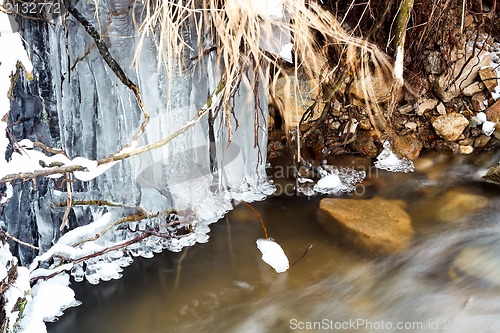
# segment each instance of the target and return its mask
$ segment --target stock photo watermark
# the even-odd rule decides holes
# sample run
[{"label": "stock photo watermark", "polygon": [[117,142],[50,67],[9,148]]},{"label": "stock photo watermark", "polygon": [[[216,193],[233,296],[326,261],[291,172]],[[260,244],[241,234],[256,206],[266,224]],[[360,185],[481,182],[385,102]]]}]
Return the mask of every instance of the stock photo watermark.
[{"label": "stock photo watermark", "polygon": [[69,2],[66,0],[5,0],[0,7],[0,14],[2,16],[0,23],[0,33],[14,33],[19,32],[19,25],[16,19],[28,19],[39,20],[48,22],[52,22],[62,15],[66,14],[65,4],[74,5],[80,0],[70,0]]},{"label": "stock photo watermark", "polygon": [[323,330],[338,331],[342,332],[363,330],[371,332],[404,332],[406,331],[411,332],[420,331],[424,332],[441,331],[448,331],[453,332],[457,330],[463,331],[480,332],[486,330],[500,330],[500,319],[487,317],[481,318],[473,318],[475,319],[468,318],[446,319],[429,319],[421,321],[399,321],[377,320],[372,320],[364,318],[358,318],[341,321],[334,320],[327,318],[314,321],[305,321],[292,318],[289,322],[289,326],[291,330],[310,331]]}]

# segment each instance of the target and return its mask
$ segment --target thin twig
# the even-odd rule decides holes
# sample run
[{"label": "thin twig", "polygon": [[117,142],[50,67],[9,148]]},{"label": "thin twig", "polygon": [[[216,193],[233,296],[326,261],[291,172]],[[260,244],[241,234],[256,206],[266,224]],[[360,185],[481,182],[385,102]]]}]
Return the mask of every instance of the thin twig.
[{"label": "thin twig", "polygon": [[1,229],[0,230],[0,235],[8,238],[19,244],[29,247],[36,250],[39,250],[39,247],[33,245],[22,241],[15,237],[11,235],[7,232]]},{"label": "thin twig", "polygon": [[311,244],[309,244],[307,248],[301,256],[301,257],[297,259],[294,263],[289,266],[292,267],[294,266],[299,262],[306,256],[309,251],[309,250],[313,248],[313,245]]},{"label": "thin twig", "polygon": [[243,201],[241,202],[244,204],[252,210],[256,215],[260,221],[263,229],[264,233],[266,239],[269,239],[266,227],[265,226],[264,222],[259,213],[255,208],[248,203]]},{"label": "thin twig", "polygon": [[123,84],[133,91],[138,104],[144,117],[144,121],[142,123],[138,132],[132,136],[132,141],[136,141],[144,132],[147,125],[149,123],[150,117],[145,108],[140,91],[137,85],[129,79],[119,64],[112,56],[105,42],[102,38],[97,30],[93,26],[73,5],[69,4],[68,9],[75,19],[80,22],[89,35],[93,38],[96,46],[103,59]]},{"label": "thin twig", "polygon": [[72,198],[71,177],[71,173],[66,173],[66,188],[67,192],[66,209],[62,219],[62,222],[60,226],[60,231],[62,231],[66,225],[72,206]]}]

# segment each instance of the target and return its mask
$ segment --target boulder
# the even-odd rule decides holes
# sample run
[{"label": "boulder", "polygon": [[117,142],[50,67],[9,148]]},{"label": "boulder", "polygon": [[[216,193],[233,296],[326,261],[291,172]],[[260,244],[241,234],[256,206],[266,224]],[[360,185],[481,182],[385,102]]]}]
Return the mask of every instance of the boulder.
[{"label": "boulder", "polygon": [[340,199],[326,198],[321,200],[318,214],[320,222],[325,229],[337,237],[341,237],[348,244],[355,247],[360,250],[372,253],[381,254],[390,254],[400,252],[404,250],[409,246],[414,232],[411,223],[411,218],[405,210],[403,201],[383,199],[384,198],[377,197],[367,200]]},{"label": "boulder", "polygon": [[458,140],[460,136],[469,123],[466,117],[458,113],[452,113],[446,115],[438,116],[432,120],[432,125],[438,135],[443,138],[449,141],[454,141]]}]

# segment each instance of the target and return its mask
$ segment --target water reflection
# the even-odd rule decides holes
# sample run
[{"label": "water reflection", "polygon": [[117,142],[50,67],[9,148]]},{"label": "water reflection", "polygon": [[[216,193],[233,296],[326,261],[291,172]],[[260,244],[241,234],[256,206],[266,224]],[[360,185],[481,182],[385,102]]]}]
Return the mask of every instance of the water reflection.
[{"label": "water reflection", "polygon": [[[497,187],[469,180],[476,167],[441,158],[433,160],[433,167],[412,174],[398,175],[381,172],[366,182],[371,186],[366,194],[406,200],[417,234],[411,248],[398,256],[386,257],[369,256],[341,245],[341,239],[336,239],[326,233],[316,221],[317,198],[273,197],[265,202],[253,204],[266,223],[269,235],[278,241],[290,259],[291,267],[287,273],[278,275],[260,259],[254,240],[264,236],[259,222],[248,207],[240,204],[223,220],[211,226],[210,242],[199,244],[180,253],[162,253],[151,259],[138,259],[125,271],[122,279],[93,286],[85,283],[74,284],[77,296],[83,303],[80,307],[68,310],[58,323],[47,325],[50,333],[118,332],[122,333],[201,332],[301,332],[309,331],[396,332],[498,332],[500,327],[500,260],[496,254],[500,253],[500,201]],[[451,221],[442,221],[438,216],[443,207],[435,205],[435,201],[451,191],[471,193],[489,202],[480,209],[464,210]],[[458,204],[455,210],[464,208]]]}]

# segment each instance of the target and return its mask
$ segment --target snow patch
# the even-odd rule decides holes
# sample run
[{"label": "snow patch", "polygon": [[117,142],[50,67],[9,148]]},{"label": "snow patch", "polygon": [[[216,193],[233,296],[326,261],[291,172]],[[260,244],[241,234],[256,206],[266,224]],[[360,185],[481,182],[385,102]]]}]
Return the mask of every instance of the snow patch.
[{"label": "snow patch", "polygon": [[31,290],[32,300],[27,305],[24,316],[21,320],[19,324],[21,331],[33,333],[43,333],[47,332],[44,321],[51,322],[57,320],[57,317],[61,316],[64,310],[70,307],[78,306],[82,303],[75,299],[75,293],[69,286],[69,274],[62,273],[46,281],[39,280]]},{"label": "snow patch", "polygon": [[287,271],[289,267],[289,263],[288,259],[283,250],[281,246],[272,239],[264,239],[260,238],[262,239],[257,239],[256,243],[258,248],[262,254],[262,260],[269,265],[274,268],[277,273],[281,273]]},{"label": "snow patch", "polygon": [[485,135],[490,136],[492,135],[495,130],[496,124],[495,122],[489,121],[487,119],[487,115],[483,112],[478,112],[475,117],[478,121],[478,124],[482,124],[482,130]]}]

